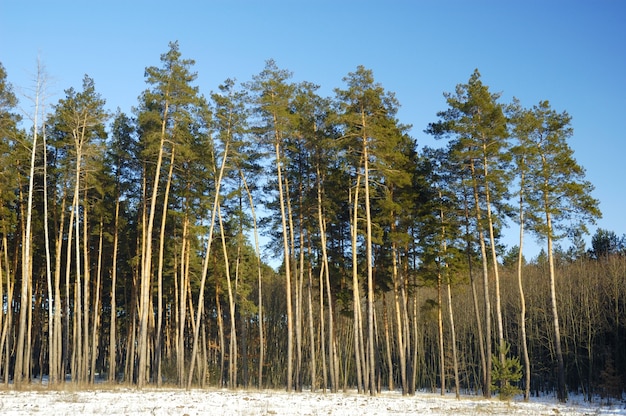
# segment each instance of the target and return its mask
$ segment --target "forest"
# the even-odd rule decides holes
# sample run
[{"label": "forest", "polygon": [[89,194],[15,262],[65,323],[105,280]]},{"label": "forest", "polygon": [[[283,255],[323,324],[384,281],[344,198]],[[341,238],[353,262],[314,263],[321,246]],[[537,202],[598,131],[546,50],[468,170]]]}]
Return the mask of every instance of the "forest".
[{"label": "forest", "polygon": [[[1,63],[0,73],[0,382],[17,387],[33,383],[89,385],[100,382],[145,386],[306,389],[333,392],[351,389],[374,396],[383,389],[397,389],[408,395],[423,390],[502,397],[554,394],[564,403],[573,391],[591,401],[598,397],[621,398],[626,386],[626,236],[598,228],[586,248],[587,227],[602,215],[592,187],[567,141],[573,134],[570,115],[543,101],[526,108],[516,98],[506,104],[484,84],[477,69],[452,92],[444,92],[447,104],[423,130],[441,141],[438,148],[420,147],[397,116],[399,100],[375,81],[373,71],[361,66],[346,75],[332,97],[321,97],[314,82],[293,82],[293,74],[269,59],[261,72],[243,83],[228,79],[205,96],[197,85],[193,59],[183,58],[177,42],[171,42],[157,65],[145,68],[145,86],[130,114],[110,113],[93,80],[86,74],[80,88],[69,87],[57,102],[48,103],[47,74],[39,64],[29,96],[18,98]],[[507,222],[519,233],[519,244],[508,248],[500,241]],[[540,240],[544,249],[532,260],[524,255],[524,239]]]}]

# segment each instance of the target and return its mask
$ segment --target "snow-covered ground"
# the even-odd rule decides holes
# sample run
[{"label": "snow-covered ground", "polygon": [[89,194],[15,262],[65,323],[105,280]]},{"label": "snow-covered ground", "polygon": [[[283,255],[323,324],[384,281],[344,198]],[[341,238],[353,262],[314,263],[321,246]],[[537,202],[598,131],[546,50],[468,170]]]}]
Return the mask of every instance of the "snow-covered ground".
[{"label": "snow-covered ground", "polygon": [[617,403],[611,406],[592,404],[573,398],[566,404],[560,404],[553,398],[535,399],[528,403],[521,401],[504,402],[467,396],[458,401],[451,395],[443,397],[437,394],[423,393],[404,397],[394,392],[384,392],[375,397],[353,393],[290,393],[272,390],[257,391],[253,390],[238,391],[209,389],[205,390],[149,389],[139,390],[119,387],[88,390],[72,390],[70,385],[64,391],[32,387],[22,391],[10,390],[0,390],[0,416],[41,414],[47,416],[100,414],[105,415],[220,415],[352,415],[538,415],[626,415],[625,403]]}]

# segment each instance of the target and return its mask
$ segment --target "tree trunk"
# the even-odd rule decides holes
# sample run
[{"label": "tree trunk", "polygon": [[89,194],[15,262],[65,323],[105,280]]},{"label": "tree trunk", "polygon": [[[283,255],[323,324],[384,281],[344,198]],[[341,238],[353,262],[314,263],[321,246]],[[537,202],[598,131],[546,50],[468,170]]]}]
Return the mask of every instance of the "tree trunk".
[{"label": "tree trunk", "polygon": [[[369,148],[367,136],[362,136],[363,146],[364,191],[366,222],[366,254],[367,274],[368,296],[368,346],[369,373],[370,384],[369,389],[371,397],[377,395],[375,384],[375,366],[374,327],[374,289],[372,255],[372,222],[370,204],[369,179]],[[365,124],[364,115],[362,115],[362,125],[365,129]]]},{"label": "tree trunk", "polygon": [[313,310],[312,292],[313,290],[313,273],[310,263],[308,269],[307,301],[308,307],[308,317],[310,345],[310,355],[311,391],[314,392],[317,390],[317,376],[316,371],[317,365],[315,341],[315,334]]},{"label": "tree trunk", "polygon": [[[54,348],[55,340],[55,333],[61,329],[59,327],[55,327],[54,312],[60,305],[55,302],[52,281],[51,260],[50,239],[49,230],[48,211],[47,162],[47,148],[45,124],[45,119],[42,124],[43,164],[43,205],[44,235],[46,259],[46,277],[48,293],[48,373],[49,383],[54,384],[58,383],[58,356]],[[1,289],[2,285],[2,280],[0,275],[0,299],[3,298]]]},{"label": "tree trunk", "polygon": [[454,374],[455,384],[455,397],[460,400],[460,387],[458,363],[455,326],[453,309],[452,304],[451,285],[448,278],[447,287],[448,313],[449,314],[450,326],[451,338],[453,361]]},{"label": "tree trunk", "polygon": [[187,383],[187,388],[190,388],[193,376],[194,368],[198,347],[199,331],[204,304],[204,293],[210,258],[213,235],[220,196],[220,192],[222,180],[224,173],[228,156],[229,142],[226,141],[222,157],[222,161],[219,173],[216,179],[214,200],[211,212],[211,218],[204,261],[203,266],[200,286],[199,291],[198,305],[195,323],[193,321],[193,314],[191,322],[195,324],[191,360]]},{"label": "tree trunk", "polygon": [[186,212],[183,217],[183,227],[182,231],[180,255],[181,260],[180,269],[180,282],[178,286],[178,296],[176,346],[177,368],[178,384],[182,387],[185,381],[185,326],[187,310],[187,295],[189,262],[188,261],[190,248],[188,248],[188,235],[189,219]]},{"label": "tree trunk", "polygon": [[519,217],[520,226],[519,233],[519,249],[517,263],[517,271],[518,285],[520,296],[520,325],[523,357],[524,359],[525,380],[524,389],[524,401],[528,401],[530,396],[531,375],[531,371],[526,332],[526,303],[522,280],[524,233],[524,217],[523,200],[524,196],[523,192],[524,186],[524,174],[522,173],[520,180],[520,194]]},{"label": "tree trunk", "polygon": [[90,378],[90,382],[93,384],[95,380],[95,371],[96,373],[95,365],[97,356],[100,328],[100,313],[99,315],[100,305],[101,278],[102,272],[103,234],[103,220],[101,216],[100,225],[98,249],[98,256],[97,265],[94,308],[92,328],[91,349]]},{"label": "tree trunk", "polygon": [[[485,181],[485,197],[489,236],[491,249],[492,265],[494,273],[496,306],[496,314],[498,329],[498,352],[501,366],[504,368],[506,359],[505,355],[504,334],[502,314],[500,288],[500,283],[498,262],[493,223],[490,192],[488,177],[488,164],[487,157],[483,156],[483,170]],[[501,387],[508,384],[508,380],[498,380]],[[483,152],[486,153],[487,144],[483,139]]]},{"label": "tree trunk", "polygon": [[443,324],[442,301],[443,303],[442,294],[442,279],[441,264],[438,265],[437,284],[437,311],[438,333],[438,340],[440,368],[440,394],[443,396],[445,393],[446,385],[445,368],[445,355],[443,335]]},{"label": "tree trunk", "polygon": [[486,344],[485,353],[486,363],[484,368],[483,381],[483,395],[487,398],[491,398],[492,344],[491,337],[492,332],[491,325],[491,311],[489,289],[488,263],[484,235],[482,228],[482,218],[480,206],[480,201],[473,160],[470,161],[474,190],[475,212],[480,248],[483,271],[483,289],[484,293],[486,330],[485,337]]},{"label": "tree trunk", "polygon": [[[64,382],[67,369],[65,355],[63,351],[63,338],[62,340],[63,330],[61,314],[62,307],[62,298],[60,286],[61,278],[61,268],[62,252],[65,220],[66,204],[66,194],[65,189],[68,187],[62,187],[63,191],[60,207],[60,218],[58,222],[58,233],[55,245],[55,261],[54,282],[55,304],[54,317],[55,335],[52,349],[51,350],[56,356],[56,372],[58,376],[57,382]],[[71,247],[70,241],[68,238],[68,247]],[[66,324],[68,323],[68,319],[66,315]],[[70,291],[67,287],[65,291]]]},{"label": "tree trunk", "polygon": [[384,294],[382,297],[383,323],[383,328],[385,339],[385,344],[387,355],[388,379],[387,381],[389,390],[394,391],[393,361],[390,334],[388,314],[387,307],[386,297]]},{"label": "tree trunk", "polygon": [[[19,386],[25,378],[30,379],[25,364],[28,360],[25,354],[28,349],[25,344],[25,340],[31,334],[27,334],[27,320],[28,314],[31,309],[31,300],[28,296],[32,282],[32,218],[35,168],[37,141],[37,121],[35,121],[35,127],[31,152],[26,218],[26,227],[23,233],[22,254],[22,279],[20,297],[20,309],[19,322],[14,375],[14,383]],[[38,113],[38,107],[36,104],[36,113]]]},{"label": "tree trunk", "polygon": [[[11,352],[12,348],[11,341],[8,336],[9,329],[12,325],[12,318],[13,314],[11,310],[9,309],[6,317],[0,338],[0,347],[4,346],[4,348],[0,348],[0,355],[4,349],[4,370],[3,377],[5,386],[8,386],[10,377]],[[8,255],[8,244],[6,228],[3,231],[2,241],[5,271],[7,284],[6,298],[9,305],[13,303],[14,281],[12,285],[11,270]]]},{"label": "tree trunk", "polygon": [[219,385],[221,389],[226,383],[224,382],[225,364],[225,336],[224,331],[223,316],[221,307],[220,294],[220,290],[219,283],[216,283],[216,292],[215,297],[217,312],[217,319],[219,338],[220,362]]},{"label": "tree trunk", "polygon": [[149,314],[152,262],[152,238],[160,178],[161,170],[165,149],[164,149],[166,138],[166,128],[169,115],[169,105],[168,96],[169,92],[166,92],[166,98],[161,123],[160,140],[157,160],[156,164],[150,201],[150,206],[148,214],[148,222],[143,236],[142,251],[141,283],[139,313],[139,327],[138,350],[139,365],[137,383],[138,388],[142,388],[146,382],[149,376],[148,371],[148,336]]},{"label": "tree trunk", "polygon": [[111,275],[111,284],[110,303],[111,307],[110,318],[109,341],[109,366],[108,379],[109,383],[113,383],[116,379],[116,374],[117,368],[116,364],[117,334],[117,323],[116,319],[117,315],[116,287],[117,283],[117,263],[119,239],[119,225],[120,203],[119,192],[116,198],[114,223],[113,242],[113,251]]},{"label": "tree trunk", "polygon": [[258,381],[258,389],[262,388],[263,384],[263,372],[265,348],[263,317],[262,292],[262,266],[260,249],[257,220],[252,195],[242,170],[239,172],[248,197],[253,223],[253,228],[255,248],[255,252],[257,260],[258,286],[258,314],[259,336],[259,358]]},{"label": "tree trunk", "polygon": [[279,200],[281,216],[282,231],[284,258],[285,272],[286,304],[287,312],[286,316],[287,320],[287,360],[286,389],[288,392],[292,391],[293,385],[293,334],[294,330],[293,325],[292,299],[291,290],[291,257],[289,248],[287,222],[287,215],[285,205],[285,197],[283,188],[282,169],[282,162],[280,142],[280,138],[278,132],[276,132],[275,143],[275,151]]},{"label": "tree trunk", "polygon": [[[350,227],[351,233],[352,255],[352,281],[353,303],[354,337],[354,344],[355,360],[357,376],[357,392],[361,393],[366,383],[364,379],[363,372],[362,359],[364,359],[361,354],[363,341],[361,337],[359,329],[361,320],[360,305],[361,300],[359,290],[358,265],[357,246],[358,224],[358,198],[360,183],[360,176],[357,175],[357,180],[355,188],[353,205],[353,213]],[[351,190],[349,195],[352,196]]]},{"label": "tree trunk", "polygon": [[236,293],[234,293],[232,286],[228,253],[221,210],[218,204],[218,218],[224,258],[224,264],[227,283],[228,300],[229,304],[230,326],[229,354],[228,387],[234,390],[237,386],[237,355],[238,351],[237,344],[236,321]]},{"label": "tree trunk", "polygon": [[83,293],[83,324],[83,332],[81,336],[83,344],[82,349],[82,354],[80,367],[82,371],[79,382],[84,383],[88,381],[89,359],[90,324],[90,304],[91,298],[90,293],[91,273],[90,269],[89,248],[90,247],[88,230],[89,222],[89,207],[87,190],[85,189],[84,193],[83,212],[83,262],[84,266]]},{"label": "tree trunk", "polygon": [[562,350],[561,345],[560,327],[557,307],[556,290],[556,275],[554,265],[551,216],[550,211],[546,212],[547,236],[547,246],[550,275],[550,296],[555,338],[554,341],[558,368],[557,379],[557,396],[559,401],[563,403],[567,402],[567,392],[565,382],[565,370]]},{"label": "tree trunk", "polygon": [[[392,242],[392,271],[393,289],[395,314],[397,329],[397,337],[398,351],[400,362],[400,372],[402,388],[402,394],[405,395],[408,393],[407,378],[406,348],[405,341],[403,334],[405,330],[405,326],[402,321],[402,312],[400,304],[399,281],[398,264],[398,251],[396,242]],[[395,225],[392,220],[392,229],[395,229]]]},{"label": "tree trunk", "polygon": [[165,239],[166,221],[169,202],[169,195],[171,186],[173,171],[175,156],[175,150],[172,146],[170,158],[170,163],[164,197],[159,242],[159,246],[157,278],[157,320],[156,325],[155,348],[154,367],[156,368],[157,388],[162,385],[161,361],[162,349],[163,304],[163,271],[164,253]]}]

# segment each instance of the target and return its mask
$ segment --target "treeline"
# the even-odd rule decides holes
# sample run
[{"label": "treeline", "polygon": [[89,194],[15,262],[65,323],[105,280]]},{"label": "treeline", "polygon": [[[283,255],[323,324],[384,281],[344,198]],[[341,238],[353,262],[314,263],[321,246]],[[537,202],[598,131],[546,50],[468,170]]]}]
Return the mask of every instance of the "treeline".
[{"label": "treeline", "polygon": [[[241,84],[229,79],[206,97],[195,84],[194,60],[182,58],[178,44],[171,43],[159,66],[145,68],[146,87],[131,114],[109,114],[92,78],[85,76],[81,90],[70,88],[57,103],[46,103],[46,72],[39,66],[30,97],[32,113],[18,115],[18,101],[0,66],[0,300],[0,379],[17,386],[30,381],[93,383],[101,379],[138,385],[286,387],[287,391],[356,389],[374,394],[382,388],[399,388],[407,395],[424,388],[501,394],[555,392],[563,402],[569,391],[618,396],[626,383],[626,263],[624,241],[611,232],[599,229],[588,252],[581,241],[586,225],[599,216],[598,203],[566,140],[572,135],[570,115],[554,111],[546,101],[525,109],[517,100],[505,104],[482,83],[478,71],[446,97],[449,105],[425,131],[447,142],[440,149],[418,148],[409,128],[395,117],[400,103],[361,66],[347,75],[333,97],[320,97],[313,82],[292,82],[292,74],[269,60],[262,72]],[[499,243],[501,225],[510,219],[520,224],[520,245],[509,250]],[[529,264],[523,257],[523,236],[544,239],[547,249]],[[564,252],[555,242],[574,235],[574,248]],[[283,260],[278,271],[267,265],[268,254]]]}]

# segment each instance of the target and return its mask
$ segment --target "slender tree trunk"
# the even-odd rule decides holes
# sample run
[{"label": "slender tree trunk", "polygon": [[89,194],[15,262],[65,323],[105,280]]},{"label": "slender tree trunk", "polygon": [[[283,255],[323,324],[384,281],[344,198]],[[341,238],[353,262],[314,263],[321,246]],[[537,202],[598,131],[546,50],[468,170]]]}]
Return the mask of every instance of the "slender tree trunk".
[{"label": "slender tree trunk", "polygon": [[[403,328],[404,332],[405,358],[407,362],[406,367],[406,378],[407,394],[415,394],[415,377],[413,371],[416,366],[415,358],[412,356],[411,352],[417,349],[416,338],[412,341],[416,344],[412,346],[411,325],[411,321],[409,317],[409,302],[410,302],[407,290],[409,286],[409,270],[408,259],[402,263],[404,273],[402,277],[402,284],[400,288],[402,303],[402,311],[404,323]],[[409,253],[408,242],[405,248],[405,252]]]},{"label": "slender tree trunk", "polygon": [[328,385],[327,362],[326,353],[325,332],[324,299],[324,273],[325,265],[323,262],[320,269],[319,282],[320,291],[319,296],[320,320],[320,345],[321,349],[320,354],[322,358],[323,392],[326,392]]},{"label": "slender tree trunk", "polygon": [[38,129],[37,122],[38,105],[36,105],[35,126],[31,153],[26,219],[26,228],[23,234],[22,255],[22,279],[20,297],[20,311],[14,375],[14,383],[19,386],[25,378],[29,378],[25,364],[28,360],[25,355],[27,349],[25,343],[25,339],[31,334],[27,334],[27,320],[28,314],[31,309],[31,300],[28,296],[32,282],[32,245],[31,241],[32,237],[32,219],[35,167]]},{"label": "slender tree trunk", "polygon": [[[320,232],[320,243],[322,251],[322,261],[323,263],[322,272],[325,277],[325,282],[328,306],[328,326],[329,346],[330,368],[332,387],[332,392],[338,391],[338,361],[336,349],[336,341],[334,325],[334,319],[332,293],[330,282],[326,235],[326,224],[323,212],[321,183],[318,179],[317,184],[317,213]],[[316,167],[317,174],[320,175],[319,167]],[[324,342],[324,338],[320,339]]]},{"label": "slender tree trunk", "polygon": [[[75,382],[75,366],[73,361],[70,357],[70,331],[72,320],[70,319],[71,315],[70,281],[71,273],[72,247],[75,217],[76,215],[76,211],[75,207],[78,202],[78,195],[74,192],[70,213],[66,251],[65,288],[66,295],[65,312],[65,326],[64,353],[63,365],[64,371],[70,370],[72,379]],[[62,234],[58,237],[62,239]],[[74,348],[72,348],[72,356],[73,352]]]},{"label": "slender tree trunk", "polygon": [[287,218],[285,196],[283,188],[282,167],[282,160],[280,143],[281,139],[278,132],[275,132],[275,150],[278,190],[281,216],[283,245],[285,270],[285,276],[287,319],[287,358],[286,389],[289,393],[293,388],[293,339],[294,331],[293,324],[292,298],[291,289],[291,258],[288,239],[289,237],[287,226]]},{"label": "slender tree trunk", "polygon": [[[11,341],[8,336],[9,328],[12,327],[13,315],[11,309],[9,309],[2,329],[2,333],[0,337],[0,355],[4,349],[4,370],[3,377],[5,386],[9,386],[10,372],[10,362],[12,346]],[[3,227],[2,245],[3,249],[4,263],[7,286],[6,294],[7,304],[9,305],[13,304],[14,281],[12,285],[11,269],[8,256],[8,244],[6,227]]]},{"label": "slender tree trunk", "polygon": [[[398,351],[400,362],[400,372],[402,388],[402,394],[405,395],[408,393],[407,378],[406,348],[403,334],[405,329],[405,326],[402,321],[402,313],[400,303],[399,283],[398,262],[398,251],[396,242],[392,242],[392,271],[393,289],[395,314],[397,329],[397,335]],[[395,225],[392,225],[392,229],[395,229]]]},{"label": "slender tree trunk", "polygon": [[475,212],[483,270],[483,285],[485,308],[485,318],[486,326],[485,331],[486,351],[485,355],[486,359],[485,371],[483,375],[483,395],[487,398],[491,397],[491,382],[492,350],[491,308],[490,303],[488,271],[488,264],[484,234],[482,227],[482,218],[480,206],[480,202],[474,167],[474,160],[470,161],[474,190]]},{"label": "slender tree trunk", "polygon": [[[373,270],[372,247],[372,223],[370,203],[370,192],[369,188],[370,184],[369,175],[369,153],[368,136],[362,136],[363,148],[364,192],[366,223],[366,254],[367,274],[368,296],[368,356],[370,376],[370,396],[377,396],[376,386],[375,371],[374,320],[374,291]],[[364,114],[362,114],[362,125],[365,129],[365,123]]]},{"label": "slender tree trunk", "polygon": [[157,278],[157,315],[155,345],[155,362],[154,366],[156,369],[157,385],[159,388],[162,384],[161,362],[162,348],[163,305],[163,269],[166,225],[166,221],[169,202],[169,195],[171,186],[173,171],[175,156],[175,150],[172,146],[170,158],[170,163],[164,197],[159,242],[159,252]]},{"label": "slender tree trunk", "polygon": [[[161,122],[160,140],[157,161],[156,163],[149,210],[147,227],[143,236],[142,251],[141,284],[139,315],[139,327],[138,350],[139,365],[138,372],[137,385],[140,389],[144,386],[149,376],[148,371],[148,334],[150,297],[152,262],[152,237],[161,170],[165,149],[164,149],[166,138],[166,128],[169,115],[169,101],[166,99],[164,106],[163,115]],[[166,92],[167,97],[170,92]]]},{"label": "slender tree trunk", "polygon": [[253,223],[253,229],[255,248],[255,252],[257,260],[258,286],[258,314],[259,336],[259,358],[258,381],[258,389],[262,388],[263,384],[263,372],[265,348],[263,317],[262,292],[262,266],[260,248],[258,230],[257,219],[252,195],[242,170],[239,172],[248,197]]},{"label": "slender tree trunk", "polygon": [[308,278],[307,293],[308,315],[310,346],[310,355],[311,391],[314,392],[317,390],[317,375],[316,371],[317,365],[315,341],[315,334],[313,310],[312,292],[313,288],[313,274],[311,265],[309,263],[308,268]]},{"label": "slender tree trunk", "polygon": [[[353,303],[354,337],[354,344],[355,360],[357,376],[357,390],[359,395],[365,387],[363,375],[361,356],[361,349],[362,341],[359,330],[361,318],[360,310],[359,306],[361,301],[359,291],[358,265],[357,248],[358,218],[358,198],[360,183],[360,176],[357,175],[357,182],[355,188],[353,205],[353,212],[350,229],[351,231],[352,257],[352,281]],[[351,190],[349,195],[352,196]]]},{"label": "slender tree trunk", "polygon": [[[491,251],[491,256],[495,285],[496,312],[496,316],[498,328],[498,354],[502,368],[504,368],[506,359],[505,355],[504,334],[501,303],[500,284],[499,271],[495,238],[491,206],[491,200],[488,176],[488,162],[486,156],[483,156],[483,171],[485,179],[485,197],[488,226]],[[508,384],[508,380],[499,380],[501,387]],[[487,145],[483,139],[483,151],[485,155]]]},{"label": "slender tree trunk", "polygon": [[110,318],[109,343],[109,363],[108,382],[113,383],[116,379],[117,368],[116,363],[117,337],[117,304],[116,297],[117,275],[117,264],[119,240],[119,225],[120,203],[119,192],[116,198],[114,223],[113,242],[113,251],[111,275],[111,284],[110,303],[111,307]]},{"label": "slender tree trunk", "polygon": [[520,323],[522,347],[524,361],[525,373],[524,401],[528,401],[530,396],[531,369],[527,342],[526,327],[526,303],[523,285],[522,273],[523,263],[524,231],[524,217],[523,200],[524,196],[523,191],[525,185],[524,180],[525,178],[523,172],[520,179],[520,194],[519,217],[520,226],[519,233],[519,248],[517,266],[518,287],[520,294]]},{"label": "slender tree trunk", "polygon": [[101,279],[102,272],[103,240],[103,220],[101,216],[100,223],[100,227],[98,249],[98,256],[96,278],[94,308],[92,329],[91,348],[90,378],[90,382],[93,384],[95,380],[95,365],[97,357],[100,328],[100,313],[99,315],[100,305]]},{"label": "slender tree trunk", "polygon": [[[59,377],[58,366],[59,356],[54,348],[55,344],[56,332],[60,331],[60,327],[55,326],[54,316],[55,312],[61,305],[55,301],[52,281],[51,260],[50,237],[49,229],[48,212],[47,162],[47,148],[45,124],[45,119],[42,124],[43,160],[43,200],[44,210],[43,214],[44,220],[44,233],[46,260],[46,277],[48,293],[48,369],[49,383],[54,384],[58,383]],[[1,291],[2,281],[0,276],[0,299],[3,298]]]},{"label": "slender tree trunk", "polygon": [[215,190],[215,194],[211,214],[211,218],[203,267],[201,279],[196,319],[194,325],[194,333],[191,360],[187,383],[187,388],[190,388],[193,376],[198,344],[199,330],[204,304],[204,293],[210,258],[213,235],[220,196],[221,183],[223,178],[227,160],[229,147],[229,142],[226,141],[222,157],[222,161],[219,173],[216,179]]},{"label": "slender tree trunk", "polygon": [[443,303],[442,294],[442,279],[441,264],[438,265],[437,284],[437,311],[438,333],[439,360],[440,362],[440,394],[443,396],[445,393],[446,388],[445,365],[445,355],[443,335],[443,324],[442,301]]},{"label": "slender tree trunk", "polygon": [[[4,344],[6,337],[5,325],[8,319],[8,315],[12,312],[10,307],[6,312],[7,317],[6,319],[4,311],[0,311],[0,378],[7,379],[3,375],[2,369],[3,370],[9,367],[9,363],[3,360],[2,352],[4,351]],[[4,299],[4,253],[6,252],[6,248],[4,245],[4,240],[7,234],[3,232],[3,239],[0,245],[0,299]],[[8,296],[9,278],[8,269],[7,270],[7,298]],[[0,208],[3,208],[2,203],[0,203]]]},{"label": "slender tree trunk", "polygon": [[389,390],[393,391],[394,389],[393,361],[391,344],[390,335],[390,328],[388,314],[388,309],[386,299],[386,294],[383,294],[382,299],[383,321],[383,328],[385,339],[385,344],[387,355],[388,379],[387,381]]},{"label": "slender tree trunk", "polygon": [[547,242],[548,258],[550,273],[550,295],[555,338],[554,341],[558,368],[557,379],[557,396],[560,402],[566,403],[567,399],[567,392],[565,382],[565,370],[561,342],[560,328],[556,295],[556,276],[554,264],[551,215],[548,210],[546,213],[547,233]]},{"label": "slender tree trunk", "polygon": [[[54,280],[55,306],[54,313],[55,329],[53,346],[53,350],[56,355],[56,371],[58,375],[58,382],[64,382],[67,369],[66,362],[66,355],[63,350],[62,340],[63,330],[61,312],[63,307],[62,302],[62,298],[60,285],[61,279],[61,266],[64,229],[65,221],[66,203],[67,199],[65,190],[68,187],[63,187],[63,194],[61,198],[60,211],[60,218],[58,224],[58,233],[55,245],[55,261]],[[68,247],[72,246],[68,238]],[[68,322],[66,316],[66,323]]]},{"label": "slender tree trunk", "polygon": [[179,386],[183,387],[185,380],[185,328],[187,308],[187,294],[189,264],[188,260],[189,256],[188,252],[190,251],[188,237],[189,219],[186,211],[183,217],[180,256],[180,282],[177,286],[179,295],[177,296],[178,302],[176,311],[177,317],[176,344],[177,369],[178,381]]},{"label": "slender tree trunk", "polygon": [[216,283],[216,292],[215,297],[217,312],[217,319],[219,338],[220,362],[219,384],[222,388],[226,383],[224,382],[225,358],[225,337],[223,319],[220,297],[220,290],[219,283]]},{"label": "slender tree trunk", "polygon": [[83,215],[83,253],[84,275],[83,284],[84,288],[83,293],[83,310],[82,314],[83,318],[83,332],[81,336],[82,342],[82,352],[80,368],[82,369],[82,373],[80,379],[82,383],[88,382],[89,358],[90,322],[91,297],[90,293],[91,273],[90,269],[88,229],[89,221],[89,206],[87,189],[84,190]]},{"label": "slender tree trunk", "polygon": [[229,388],[234,389],[237,387],[237,354],[238,350],[237,345],[236,318],[236,293],[233,291],[228,252],[226,244],[226,239],[221,211],[221,210],[218,204],[218,217],[224,260],[224,264],[227,283],[228,301],[229,305],[230,325],[229,358],[228,384]]},{"label": "slender tree trunk", "polygon": [[[445,283],[447,290],[447,295],[448,311],[450,323],[451,338],[453,357],[453,363],[455,387],[455,396],[458,400],[460,397],[459,385],[458,364],[456,346],[456,340],[453,309],[452,306],[451,285],[447,262],[444,262],[442,271],[445,275]],[[447,247],[445,222],[443,208],[440,211],[440,218],[442,226],[442,250],[444,258],[447,258]],[[443,324],[441,324],[440,332],[441,334],[441,339],[443,339]],[[441,279],[439,281],[439,292],[441,292]],[[443,358],[443,341],[441,343],[442,356]],[[442,194],[439,190],[439,198],[442,199]],[[441,293],[439,295],[439,301],[441,302]],[[440,314],[441,312],[441,303],[440,304]]]}]

